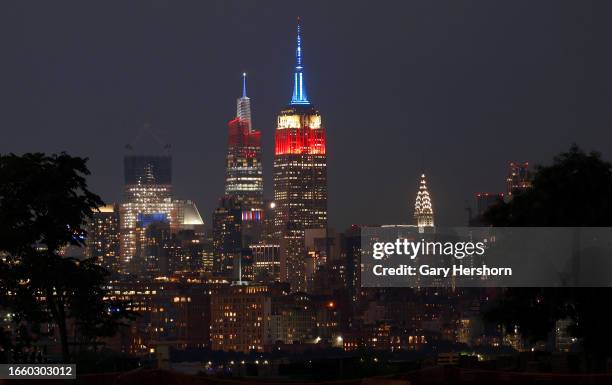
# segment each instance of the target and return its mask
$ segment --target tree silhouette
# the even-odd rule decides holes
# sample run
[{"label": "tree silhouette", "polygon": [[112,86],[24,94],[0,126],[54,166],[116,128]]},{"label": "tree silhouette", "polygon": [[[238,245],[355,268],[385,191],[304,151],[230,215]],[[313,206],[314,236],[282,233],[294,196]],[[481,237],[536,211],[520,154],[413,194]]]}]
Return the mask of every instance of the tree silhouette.
[{"label": "tree silhouette", "polygon": [[[568,151],[555,157],[552,166],[538,167],[534,176],[532,188],[516,195],[508,202],[500,202],[483,214],[485,223],[495,226],[540,226],[555,227],[612,226],[612,164],[602,160],[600,154],[593,152],[586,154],[574,144]],[[508,328],[519,327],[522,334],[532,340],[545,340],[557,320],[569,318],[574,322],[569,331],[572,335],[583,339],[583,346],[592,359],[593,369],[600,369],[612,343],[611,312],[603,299],[610,295],[610,288],[507,288],[497,307],[487,314],[488,318],[504,323]]]},{"label": "tree silhouette", "polygon": [[31,339],[42,335],[40,325],[52,324],[59,338],[64,362],[70,362],[71,356],[69,347],[68,322],[75,327],[82,341],[91,341],[100,336],[112,335],[122,319],[131,315],[120,304],[103,301],[104,292],[102,288],[107,272],[90,260],[81,261],[61,256],[64,249],[67,245],[84,246],[85,226],[96,208],[103,204],[101,198],[88,190],[85,178],[89,173],[85,159],[64,154],[49,156],[39,153],[21,155],[0,155],[0,242],[0,305],[10,311],[17,331],[13,336],[0,339],[14,354],[18,353],[19,345],[27,346]]},{"label": "tree silhouette", "polygon": [[612,226],[612,202],[610,198],[612,191],[612,164],[602,160],[600,154],[593,152],[587,155],[574,144],[568,151],[555,157],[552,165],[545,167],[538,167],[534,176],[532,188],[518,194],[508,203],[501,202],[491,207],[484,215],[485,222],[497,226],[540,226],[545,227],[566,226],[570,227],[577,226]]}]

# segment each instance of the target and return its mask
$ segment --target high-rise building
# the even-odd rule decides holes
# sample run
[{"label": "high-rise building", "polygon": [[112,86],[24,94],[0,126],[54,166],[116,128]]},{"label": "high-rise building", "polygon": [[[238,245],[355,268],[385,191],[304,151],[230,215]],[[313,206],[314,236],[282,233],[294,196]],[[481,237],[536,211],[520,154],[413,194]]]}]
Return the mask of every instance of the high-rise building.
[{"label": "high-rise building", "polygon": [[137,262],[133,268],[134,273],[141,277],[152,278],[171,275],[171,265],[172,251],[174,251],[174,244],[169,223],[166,219],[158,220],[153,219],[144,225],[138,227],[139,239],[136,255],[134,261]]},{"label": "high-rise building", "polygon": [[[172,160],[170,155],[129,155],[124,158],[124,171],[125,179],[124,200],[120,207],[120,251],[121,261],[118,272],[133,274],[143,274],[155,276],[173,273],[172,267],[176,265],[177,255],[174,251],[172,236],[182,230],[203,231],[204,224],[195,203],[189,200],[174,200],[172,196]],[[164,235],[164,243],[159,240],[160,230]],[[190,255],[178,257],[186,259],[198,258]],[[155,229],[149,229],[153,224]]]},{"label": "high-rise building", "polygon": [[290,282],[294,291],[302,291],[306,290],[306,278],[304,232],[310,228],[325,228],[327,224],[327,181],[326,136],[321,121],[321,116],[308,99],[304,79],[304,72],[302,52],[301,29],[298,18],[296,59],[293,94],[289,105],[278,114],[275,136],[274,185],[275,223],[281,250],[281,279],[286,282]]},{"label": "high-rise building", "polygon": [[333,260],[338,259],[341,251],[342,235],[336,233],[333,229],[323,228],[305,229],[305,248],[306,252],[305,263],[306,279],[307,285],[306,290],[309,294],[314,292],[314,281],[316,273],[327,266],[331,264]]},{"label": "high-rise building", "polygon": [[491,207],[499,202],[503,201],[504,197],[504,193],[494,193],[482,192],[476,194],[476,202],[477,216],[480,217]]},{"label": "high-rise building", "polygon": [[422,174],[418,192],[415,204],[414,219],[415,217],[416,224],[419,228],[428,227],[434,227],[434,215],[431,198],[428,191],[427,186],[425,174]]},{"label": "high-rise building", "polygon": [[213,248],[214,252],[213,271],[222,276],[236,280],[241,279],[242,257],[242,207],[233,196],[226,196],[221,199],[219,205],[215,210],[213,214]]},{"label": "high-rise building", "polygon": [[261,132],[252,128],[252,119],[250,101],[246,91],[246,73],[243,73],[242,96],[237,99],[236,117],[228,123],[228,144],[226,162],[225,195],[220,199],[220,204],[213,213],[213,248],[214,252],[213,271],[218,274],[236,280],[242,280],[244,271],[242,250],[248,250],[249,245],[259,242],[264,227],[263,176],[261,154]]},{"label": "high-rise building", "polygon": [[213,350],[230,351],[248,353],[252,351],[263,352],[266,345],[271,343],[270,319],[271,309],[271,293],[266,285],[237,285],[219,289],[211,298],[211,344]]},{"label": "high-rise building", "polygon": [[236,118],[228,123],[229,132],[226,165],[225,196],[233,196],[237,203],[241,204],[243,209],[242,217],[245,222],[258,222],[262,220],[263,206],[263,176],[261,156],[261,132],[252,128],[250,100],[246,92],[246,72],[243,76],[243,87],[242,96],[237,99],[237,109]]},{"label": "high-rise building", "polygon": [[212,231],[206,231],[202,236],[202,242],[200,255],[201,265],[201,273],[212,273],[214,270],[214,259],[215,253],[213,233]]},{"label": "high-rise building", "polygon": [[107,205],[99,208],[98,211],[94,211],[92,221],[89,225],[87,237],[87,256],[91,258],[95,258],[96,262],[112,273],[116,273],[119,269],[119,246],[120,242],[119,237],[120,232],[119,209],[118,205]]},{"label": "high-rise building", "polygon": [[171,217],[175,206],[172,199],[171,157],[167,155],[153,156],[129,155],[124,158],[124,171],[125,179],[124,200],[120,207],[121,227],[121,272],[126,273],[135,272],[141,269],[132,263],[138,247],[139,235],[143,233],[142,229],[146,228],[147,222],[156,221],[166,221],[173,227],[177,222]]},{"label": "high-rise building", "polygon": [[279,245],[262,243],[260,244],[251,245],[250,248],[253,260],[252,264],[253,266],[253,274],[256,281],[265,282],[280,281],[280,260]]},{"label": "high-rise building", "polygon": [[508,174],[506,178],[507,190],[508,197],[510,197],[514,194],[521,191],[525,190],[531,187],[532,183],[532,177],[531,173],[529,169],[529,163],[527,162],[519,163],[521,162],[510,162]]}]

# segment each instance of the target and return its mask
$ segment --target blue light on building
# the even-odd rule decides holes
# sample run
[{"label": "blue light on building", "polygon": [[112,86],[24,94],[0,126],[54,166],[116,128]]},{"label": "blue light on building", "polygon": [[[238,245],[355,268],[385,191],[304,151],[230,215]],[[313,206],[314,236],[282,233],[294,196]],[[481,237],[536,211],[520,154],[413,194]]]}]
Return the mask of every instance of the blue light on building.
[{"label": "blue light on building", "polygon": [[294,76],[294,87],[293,94],[290,105],[309,105],[310,103],[307,96],[304,80],[302,60],[301,33],[300,19],[298,17],[297,30],[297,37],[296,60],[296,64]]},{"label": "blue light on building", "polygon": [[139,213],[137,219],[138,224],[141,228],[145,228],[149,226],[151,224],[155,222],[160,222],[169,223],[169,219],[166,213],[153,213],[149,214]]}]

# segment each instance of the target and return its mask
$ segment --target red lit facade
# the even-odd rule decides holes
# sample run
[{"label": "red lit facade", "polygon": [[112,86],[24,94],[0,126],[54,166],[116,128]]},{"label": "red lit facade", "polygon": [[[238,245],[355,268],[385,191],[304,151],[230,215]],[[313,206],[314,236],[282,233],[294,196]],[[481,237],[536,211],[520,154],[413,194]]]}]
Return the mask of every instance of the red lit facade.
[{"label": "red lit facade", "polygon": [[280,246],[280,257],[281,280],[290,283],[293,291],[307,291],[305,229],[327,228],[327,178],[325,133],[319,113],[311,105],[307,106],[290,106],[279,113],[275,139],[274,178],[275,226]]},{"label": "red lit facade", "polygon": [[321,128],[314,129],[309,127],[302,128],[289,128],[277,130],[275,136],[275,155],[292,154],[305,154],[326,155],[326,140],[325,131]]},{"label": "red lit facade", "polygon": [[233,196],[238,203],[242,205],[244,210],[250,211],[252,210],[261,212],[263,207],[263,178],[261,158],[261,132],[257,130],[251,130],[249,122],[240,118],[232,119],[228,124],[228,150],[226,160],[226,173],[225,194],[229,196]]},{"label": "red lit facade", "polygon": [[257,157],[257,149],[261,149],[261,132],[257,130],[250,130],[248,122],[236,117],[228,123],[228,147],[231,149],[235,149],[244,152],[246,157]]}]

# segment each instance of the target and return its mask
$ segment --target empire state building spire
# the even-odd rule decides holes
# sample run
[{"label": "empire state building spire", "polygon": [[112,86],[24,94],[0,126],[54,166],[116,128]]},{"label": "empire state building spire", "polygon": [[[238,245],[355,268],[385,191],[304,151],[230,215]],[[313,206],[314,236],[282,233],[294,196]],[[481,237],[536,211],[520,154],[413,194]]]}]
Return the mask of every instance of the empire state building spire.
[{"label": "empire state building spire", "polygon": [[294,86],[293,93],[290,105],[309,105],[310,103],[307,96],[304,80],[302,58],[302,53],[301,30],[300,19],[298,16],[297,21],[297,36],[296,59],[296,63],[294,75]]},{"label": "empire state building spire", "polygon": [[432,204],[430,196],[427,187],[425,175],[426,174],[422,174],[419,189],[416,200],[415,204],[415,208],[414,217],[417,223],[417,227],[434,227],[434,216]]}]

